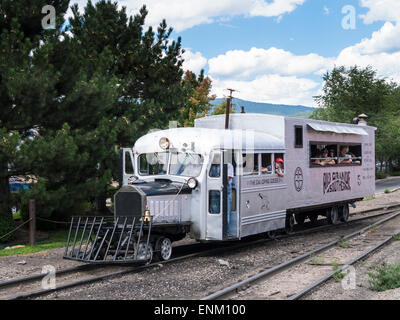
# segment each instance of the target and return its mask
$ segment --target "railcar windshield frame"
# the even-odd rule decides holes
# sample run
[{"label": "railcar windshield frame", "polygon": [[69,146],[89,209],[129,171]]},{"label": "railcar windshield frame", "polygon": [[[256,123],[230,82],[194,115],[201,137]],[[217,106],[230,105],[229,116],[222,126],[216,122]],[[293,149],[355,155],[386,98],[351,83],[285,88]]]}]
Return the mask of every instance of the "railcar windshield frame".
[{"label": "railcar windshield frame", "polygon": [[[163,151],[165,152],[142,153],[137,156],[138,172],[139,176],[162,176],[169,175],[183,177],[198,177],[202,172],[204,165],[204,157],[200,153],[196,153],[172,151]],[[143,165],[146,166],[146,170],[143,170]],[[160,157],[159,154],[164,154],[165,156]]]}]

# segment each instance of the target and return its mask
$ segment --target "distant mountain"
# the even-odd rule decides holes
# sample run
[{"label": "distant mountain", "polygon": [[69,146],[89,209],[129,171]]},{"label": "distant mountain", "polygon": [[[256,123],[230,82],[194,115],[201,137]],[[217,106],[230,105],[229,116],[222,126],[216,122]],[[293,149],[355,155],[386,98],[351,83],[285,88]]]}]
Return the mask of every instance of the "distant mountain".
[{"label": "distant mountain", "polygon": [[[298,105],[287,105],[264,103],[260,103],[244,100],[234,98],[233,101],[235,107],[235,111],[240,114],[241,110],[241,106],[245,106],[245,113],[257,113],[268,114],[279,115],[298,118],[308,118],[315,109],[314,108]],[[226,99],[218,98],[211,102],[212,105],[219,105]]]}]

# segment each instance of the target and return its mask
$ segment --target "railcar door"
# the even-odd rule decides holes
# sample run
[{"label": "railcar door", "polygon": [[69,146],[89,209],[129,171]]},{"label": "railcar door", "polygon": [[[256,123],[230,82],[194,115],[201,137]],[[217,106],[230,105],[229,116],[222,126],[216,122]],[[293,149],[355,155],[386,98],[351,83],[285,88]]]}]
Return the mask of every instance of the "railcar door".
[{"label": "railcar door", "polygon": [[223,151],[219,150],[212,150],[210,163],[207,169],[207,205],[206,234],[206,238],[210,240],[222,240],[224,232],[224,213],[226,205],[226,201],[224,201],[224,188],[223,177],[226,176],[226,170],[224,170],[223,159]]},{"label": "railcar door", "polygon": [[131,148],[124,148],[120,150],[120,161],[121,181],[122,185],[126,185],[129,183],[129,179],[133,176],[134,176],[134,157],[133,152]]}]

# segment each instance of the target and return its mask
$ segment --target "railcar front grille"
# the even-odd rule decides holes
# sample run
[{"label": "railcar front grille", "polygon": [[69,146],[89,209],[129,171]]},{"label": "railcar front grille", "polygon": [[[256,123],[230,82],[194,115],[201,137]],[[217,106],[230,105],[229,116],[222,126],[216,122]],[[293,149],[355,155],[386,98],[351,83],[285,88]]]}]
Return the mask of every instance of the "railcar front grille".
[{"label": "railcar front grille", "polygon": [[145,207],[144,207],[146,199],[144,198],[147,196],[140,194],[136,189],[131,188],[127,190],[121,189],[115,196],[115,217],[141,217],[144,213]]}]

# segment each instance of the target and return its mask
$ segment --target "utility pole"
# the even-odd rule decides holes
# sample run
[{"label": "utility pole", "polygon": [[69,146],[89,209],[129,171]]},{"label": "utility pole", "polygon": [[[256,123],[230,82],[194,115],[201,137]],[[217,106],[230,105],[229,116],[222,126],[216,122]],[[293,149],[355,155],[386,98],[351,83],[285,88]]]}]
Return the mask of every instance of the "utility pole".
[{"label": "utility pole", "polygon": [[232,95],[234,91],[235,93],[236,91],[237,90],[227,88],[229,89],[226,90],[230,91],[230,95],[227,97],[226,110],[225,128],[225,129],[229,129],[229,117],[231,105],[233,97]]},{"label": "utility pole", "polygon": [[36,209],[35,200],[31,199],[29,201],[29,217],[31,220],[29,226],[29,242],[30,246],[34,246],[36,243]]}]

